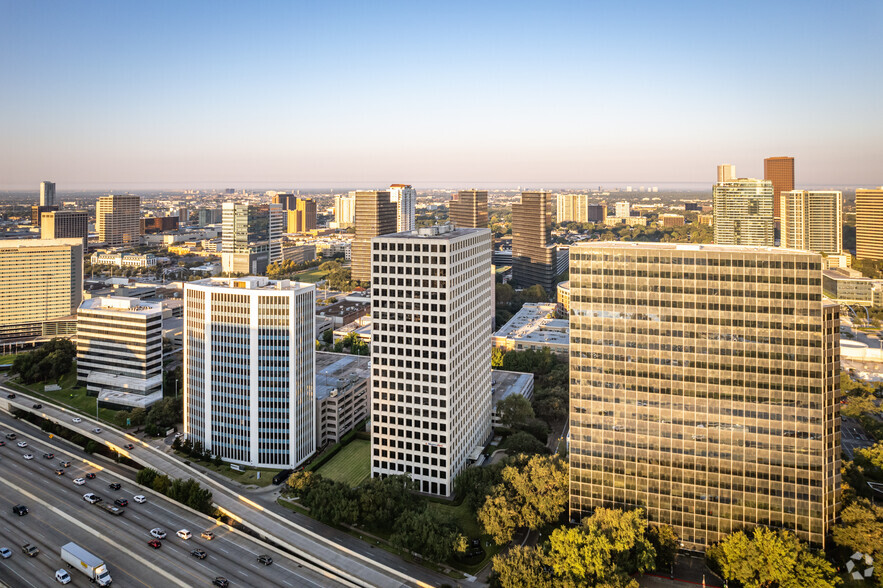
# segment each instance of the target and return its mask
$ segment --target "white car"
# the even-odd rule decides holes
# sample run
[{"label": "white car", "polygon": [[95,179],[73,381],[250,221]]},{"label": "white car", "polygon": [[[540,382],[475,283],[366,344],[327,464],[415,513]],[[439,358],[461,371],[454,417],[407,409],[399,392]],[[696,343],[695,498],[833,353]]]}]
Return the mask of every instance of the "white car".
[{"label": "white car", "polygon": [[71,582],[71,577],[69,573],[64,569],[60,569],[55,572],[55,580],[63,584],[67,584]]},{"label": "white car", "polygon": [[146,501],[146,497],[142,495],[135,495],[133,498],[134,501],[138,503],[145,503]]},{"label": "white car", "polygon": [[102,500],[101,499],[101,498],[93,493],[88,493],[83,496],[83,499],[90,503],[90,504],[94,504]]},{"label": "white car", "polygon": [[73,483],[76,485],[84,485],[85,483],[85,479],[81,477],[73,480]]},{"label": "white car", "polygon": [[31,460],[35,457],[31,454],[24,454],[23,456],[25,460]]},{"label": "white car", "polygon": [[102,432],[100,428],[95,428],[91,431],[96,434],[100,434]]},{"label": "white car", "polygon": [[28,446],[28,443],[24,441],[19,441],[16,445],[20,448],[24,448]]},{"label": "white car", "polygon": [[81,423],[82,421],[82,419],[78,417],[74,417],[72,420],[73,423]]},{"label": "white car", "polygon": [[150,535],[155,538],[158,539],[164,539],[166,536],[166,532],[160,528],[155,528],[150,531]]},{"label": "white car", "polygon": [[4,558],[5,559],[10,558],[12,554],[11,550],[7,547],[0,547],[0,557]]},{"label": "white car", "polygon": [[182,530],[177,531],[176,535],[180,538],[184,540],[189,540],[192,536],[192,535],[190,531],[186,529],[182,529]]}]

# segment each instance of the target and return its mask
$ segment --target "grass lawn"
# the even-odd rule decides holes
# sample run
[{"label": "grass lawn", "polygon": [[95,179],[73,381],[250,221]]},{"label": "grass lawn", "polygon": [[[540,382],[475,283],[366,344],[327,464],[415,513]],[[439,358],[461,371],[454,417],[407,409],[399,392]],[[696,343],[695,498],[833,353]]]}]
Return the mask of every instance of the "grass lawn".
[{"label": "grass lawn", "polygon": [[[85,387],[77,387],[77,377],[74,369],[72,372],[62,377],[58,384],[62,389],[58,391],[44,392],[44,386],[53,382],[44,382],[27,386],[21,384],[9,382],[6,384],[47,400],[67,407],[77,412],[95,417],[97,401],[96,397],[87,396]],[[98,418],[109,423],[113,423],[113,418],[117,411],[101,408],[98,412]]]},{"label": "grass lawn", "polygon": [[[192,462],[200,465],[200,466],[217,472],[232,480],[245,485],[255,485],[261,487],[266,487],[272,483],[272,478],[281,470],[262,469],[258,469],[242,466],[246,471],[241,472],[231,469],[226,463],[219,466],[206,462]],[[189,459],[184,454],[177,453],[183,459]],[[259,480],[257,475],[259,471],[261,473]]]},{"label": "grass lawn", "polygon": [[315,283],[323,279],[329,272],[321,271],[317,267],[306,272],[294,275],[293,279],[300,282],[311,283]]},{"label": "grass lawn", "polygon": [[354,439],[332,458],[318,469],[317,473],[329,479],[347,484],[351,487],[357,487],[370,473],[370,441],[362,439]]},{"label": "grass lawn", "polygon": [[0,355],[0,365],[12,364],[17,356],[17,354],[10,354],[6,355]]}]

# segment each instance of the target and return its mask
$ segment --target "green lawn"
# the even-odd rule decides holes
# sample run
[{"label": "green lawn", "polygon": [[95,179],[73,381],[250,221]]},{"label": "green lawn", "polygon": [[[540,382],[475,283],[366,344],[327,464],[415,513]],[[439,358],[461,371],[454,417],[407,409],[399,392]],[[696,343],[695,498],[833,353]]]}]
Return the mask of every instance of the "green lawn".
[{"label": "green lawn", "polygon": [[311,283],[315,283],[323,279],[329,272],[321,271],[317,267],[306,272],[294,275],[293,279],[300,282]]},{"label": "green lawn", "polygon": [[358,486],[370,474],[370,441],[361,439],[354,439],[332,458],[318,469],[317,473],[329,479],[347,484],[352,487]]},{"label": "green lawn", "polygon": [[[203,467],[215,471],[234,481],[238,482],[245,485],[255,485],[261,487],[265,487],[271,484],[273,477],[281,470],[261,469],[257,469],[246,466],[242,466],[246,471],[242,472],[231,469],[226,463],[219,466],[206,462],[199,462],[193,461]],[[183,459],[189,459],[184,454],[178,453],[177,455]],[[260,478],[256,477],[260,471]]]},{"label": "green lawn", "polygon": [[0,355],[0,365],[11,364],[12,364],[17,356],[17,354],[9,354],[7,355]]},{"label": "green lawn", "polygon": [[[44,392],[44,386],[53,382],[44,382],[27,386],[10,382],[6,383],[11,387],[17,388],[50,401],[67,407],[77,412],[86,414],[92,417],[96,416],[97,399],[93,396],[87,396],[85,388],[77,386],[76,370],[72,370],[69,374],[62,377],[58,384],[62,389],[58,391]],[[101,408],[98,413],[98,418],[109,423],[113,423],[113,418],[117,411]]]}]

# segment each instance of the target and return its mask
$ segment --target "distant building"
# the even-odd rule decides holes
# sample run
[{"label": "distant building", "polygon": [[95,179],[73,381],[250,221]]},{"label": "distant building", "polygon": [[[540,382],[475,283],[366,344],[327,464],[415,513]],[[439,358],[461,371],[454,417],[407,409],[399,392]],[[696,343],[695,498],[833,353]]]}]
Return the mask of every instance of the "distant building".
[{"label": "distant building", "polygon": [[694,202],[684,202],[685,211],[697,211],[697,212],[702,210],[702,207],[700,203]]},{"label": "distant building", "polygon": [[383,191],[357,191],[349,193],[355,198],[355,236],[352,243],[352,252],[351,275],[353,280],[364,282],[369,282],[371,278],[371,239],[380,235],[395,233],[397,208],[395,203],[390,200],[389,192]]},{"label": "distant building", "polygon": [[223,214],[221,208],[215,209],[203,208],[198,210],[198,224],[200,227],[204,227],[208,225],[218,224],[222,223]]},{"label": "distant building", "polygon": [[794,168],[794,157],[771,157],[764,159],[764,179],[772,182],[773,192],[773,212],[776,223],[780,220],[781,193],[794,190],[795,177]]},{"label": "distant building", "polygon": [[80,384],[86,386],[88,395],[98,397],[98,404],[111,408],[146,408],[163,398],[163,378],[162,305],[158,302],[147,302],[134,298],[113,296],[84,300],[77,312],[77,377]]},{"label": "distant building", "polygon": [[592,223],[602,222],[606,219],[607,209],[606,204],[590,202],[591,195],[585,194],[558,194],[556,197],[556,222],[560,223],[569,221],[574,222],[583,223],[594,222]]},{"label": "distant building", "polygon": [[826,296],[843,304],[859,304],[871,306],[875,303],[874,295],[876,290],[883,289],[883,280],[872,280],[864,276],[861,272],[847,268],[823,270],[822,275],[823,292]]},{"label": "distant building", "polygon": [[286,217],[287,217],[286,230],[287,233],[303,233],[317,229],[317,206],[315,200],[298,198],[288,203],[294,207],[287,210]]},{"label": "distant building", "polygon": [[99,198],[96,205],[96,229],[98,233],[98,241],[105,243],[107,247],[117,247],[129,245],[136,245],[140,242],[141,230],[140,216],[141,218],[140,197],[136,195],[108,195]]},{"label": "distant building", "polygon": [[371,312],[371,304],[370,300],[359,302],[345,299],[320,309],[316,311],[317,316],[325,317],[331,319],[332,328],[337,328],[355,321]]},{"label": "distant building", "polygon": [[391,184],[389,188],[390,200],[396,204],[396,232],[408,231],[416,229],[416,191],[411,185],[401,184]]},{"label": "distant building", "polygon": [[143,234],[152,234],[178,230],[179,224],[179,218],[176,216],[167,216],[165,217],[145,217],[141,219]]},{"label": "distant building", "polygon": [[56,184],[53,182],[45,181],[40,184],[39,206],[54,206],[56,203]]},{"label": "distant building", "polygon": [[33,226],[40,227],[42,220],[42,215],[49,212],[58,211],[59,207],[56,205],[52,205],[46,206],[39,205],[31,207],[31,223]]},{"label": "distant building", "polygon": [[780,246],[787,248],[813,251],[829,255],[840,255],[842,251],[842,193],[838,191],[815,191],[793,190],[782,192],[780,196]]},{"label": "distant building", "polygon": [[296,264],[302,264],[316,259],[316,245],[297,245],[295,246],[282,247],[282,256],[281,261],[291,261]]},{"label": "distant building", "polygon": [[621,218],[629,217],[631,215],[630,204],[628,201],[620,201],[615,203],[615,216]]},{"label": "distant building", "polygon": [[883,209],[883,186],[873,189],[856,189],[856,259],[868,259],[883,260]]},{"label": "distant building", "polygon": [[41,218],[41,239],[46,239],[50,240],[57,239],[79,238],[83,241],[84,251],[87,245],[88,239],[88,214],[84,211],[55,211],[42,213]]},{"label": "distant building", "polygon": [[547,192],[522,192],[521,202],[512,204],[512,230],[513,280],[517,286],[526,288],[536,284],[540,285],[549,293],[554,290],[554,280],[557,273],[557,251],[551,240],[551,194]]},{"label": "distant building", "polygon": [[243,274],[261,274],[265,272],[268,265],[281,260],[281,238],[283,214],[280,204],[271,204],[223,203],[222,260],[223,272]]},{"label": "distant building", "polygon": [[157,265],[157,257],[153,254],[134,254],[108,253],[96,252],[91,255],[90,262],[93,265],[113,265],[121,268],[125,267],[140,268],[152,267]]},{"label": "distant building", "polygon": [[280,204],[283,211],[288,211],[296,209],[296,201],[297,199],[294,194],[290,193],[276,193],[272,198],[272,203]]},{"label": "distant building", "polygon": [[316,386],[317,410],[316,447],[321,448],[327,445],[339,442],[342,437],[369,416],[369,385],[371,374],[371,357],[327,352],[316,352]]},{"label": "distant building", "polygon": [[335,222],[339,228],[347,228],[353,225],[355,217],[355,197],[352,193],[348,195],[339,195],[335,196]]},{"label": "distant building", "polygon": [[456,228],[488,228],[488,196],[487,191],[473,190],[461,190],[454,194],[448,204],[450,221]]},{"label": "distant building", "polygon": [[557,311],[559,316],[568,317],[570,309],[570,281],[559,282],[557,286],[557,300],[558,306]]},{"label": "distant building", "polygon": [[493,335],[493,346],[506,351],[513,350],[517,351],[532,350],[540,351],[544,348],[548,348],[554,353],[561,356],[567,356],[569,349],[569,320],[556,318],[558,309],[556,303],[525,303],[515,315]]},{"label": "distant building", "polygon": [[735,169],[735,165],[729,164],[723,164],[717,166],[717,183],[731,182],[737,178]]},{"label": "distant building", "polygon": [[665,228],[676,227],[685,225],[685,220],[682,215],[674,214],[661,214],[658,218],[660,225]]},{"label": "distant building", "polygon": [[733,181],[715,184],[713,188],[714,240],[715,244],[726,245],[774,246],[773,187],[771,181],[741,178]]}]

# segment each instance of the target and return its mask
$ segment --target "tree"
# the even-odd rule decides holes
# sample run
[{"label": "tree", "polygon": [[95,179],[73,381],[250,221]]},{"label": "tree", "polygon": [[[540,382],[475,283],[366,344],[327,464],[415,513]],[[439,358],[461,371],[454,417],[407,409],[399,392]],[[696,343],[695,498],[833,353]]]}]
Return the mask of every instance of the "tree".
[{"label": "tree", "polygon": [[669,569],[674,563],[680,544],[679,539],[673,528],[668,525],[652,525],[649,532],[649,537],[656,553],[656,569],[661,570]]},{"label": "tree", "polygon": [[424,558],[434,562],[443,562],[452,555],[456,542],[462,537],[454,526],[441,520],[434,510],[424,509],[420,511],[407,510],[395,522],[394,531],[390,538],[390,543],[394,546],[407,551],[412,551],[422,554]]},{"label": "tree", "polygon": [[503,443],[501,447],[506,449],[511,454],[545,454],[549,453],[548,448],[540,441],[530,434],[523,431],[517,431],[508,437]]},{"label": "tree", "polygon": [[171,485],[171,479],[166,475],[157,475],[153,481],[152,487],[156,491],[162,494],[166,494],[168,490]]},{"label": "tree", "polygon": [[552,588],[552,579],[545,569],[546,563],[542,553],[539,549],[532,547],[515,546],[505,554],[495,555],[492,561],[493,570],[498,574],[500,585],[504,588],[520,588],[524,587],[541,588]]},{"label": "tree", "polygon": [[524,289],[521,293],[521,297],[524,302],[529,302],[533,303],[538,302],[548,302],[549,296],[541,284],[536,284]]},{"label": "tree", "polygon": [[536,400],[534,404],[534,408],[537,416],[547,423],[559,421],[567,416],[568,408],[568,403],[566,399],[562,399],[553,395],[544,395]]},{"label": "tree", "polygon": [[146,486],[152,487],[155,479],[159,474],[157,471],[151,468],[145,468],[136,473],[136,482],[141,485]]},{"label": "tree", "polygon": [[494,486],[502,481],[502,470],[505,466],[502,462],[484,467],[467,467],[458,474],[454,481],[454,489],[456,494],[463,497],[464,502],[469,506],[470,510],[474,513],[480,508],[486,499],[491,493]]},{"label": "tree", "polygon": [[418,510],[423,507],[425,500],[413,493],[418,489],[416,483],[407,476],[403,475],[397,475],[384,478],[370,478],[360,486],[358,498],[358,520],[370,529],[385,531],[390,530],[402,513],[411,510]]},{"label": "tree", "polygon": [[836,544],[849,552],[859,552],[872,555],[875,561],[883,555],[883,507],[878,506],[865,499],[860,499],[844,508],[841,512],[841,523],[833,527],[833,539]]},{"label": "tree", "polygon": [[322,334],[323,342],[327,345],[331,344],[333,341],[333,331],[330,329],[328,329]]},{"label": "tree", "polygon": [[311,513],[317,520],[334,526],[342,524],[355,524],[358,520],[359,510],[353,491],[348,485],[319,477],[302,499],[303,505],[310,509]]},{"label": "tree", "polygon": [[286,483],[289,488],[296,497],[304,497],[319,477],[311,471],[301,470],[290,475]]},{"label": "tree", "polygon": [[500,400],[496,406],[496,410],[500,417],[501,424],[506,427],[513,428],[523,424],[534,418],[534,412],[529,400],[519,394],[512,394]]},{"label": "tree", "polygon": [[858,418],[866,414],[871,415],[879,412],[882,410],[875,404],[872,395],[856,395],[848,398],[845,404],[841,408],[841,415],[847,417]]},{"label": "tree", "polygon": [[515,295],[515,292],[511,285],[507,284],[497,284],[495,287],[495,304],[499,307],[508,307],[512,301]]},{"label": "tree", "polygon": [[503,349],[496,347],[492,347],[491,364],[491,368],[502,368],[503,358],[505,354]]},{"label": "tree", "polygon": [[10,372],[19,374],[22,382],[28,384],[44,381],[56,380],[70,372],[73,365],[73,361],[76,356],[76,347],[68,339],[55,338],[45,343],[34,351],[17,355]]},{"label": "tree", "polygon": [[728,580],[735,580],[747,588],[779,587],[784,588],[828,588],[838,585],[840,581],[831,565],[822,557],[812,551],[790,531],[780,530],[776,531],[762,527],[755,527],[750,538],[742,530],[729,535],[708,550],[707,557],[720,568],[722,576]]}]

